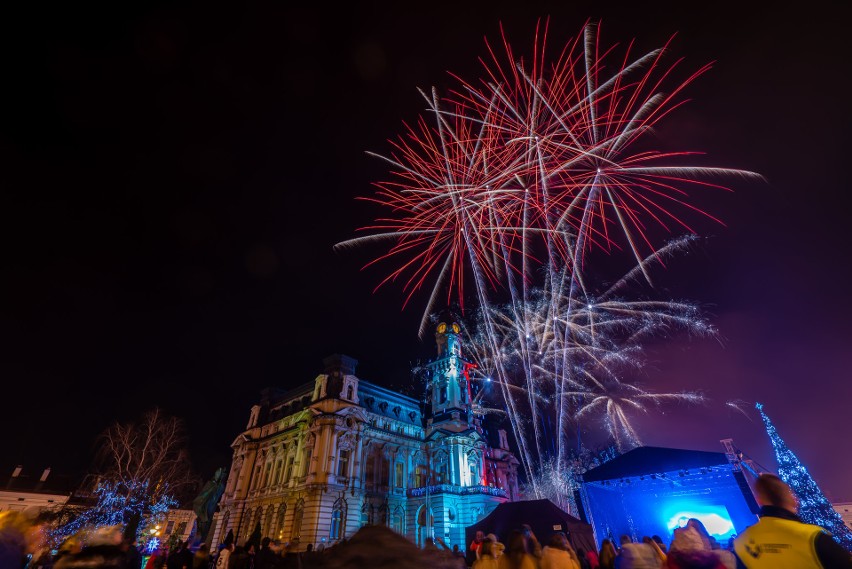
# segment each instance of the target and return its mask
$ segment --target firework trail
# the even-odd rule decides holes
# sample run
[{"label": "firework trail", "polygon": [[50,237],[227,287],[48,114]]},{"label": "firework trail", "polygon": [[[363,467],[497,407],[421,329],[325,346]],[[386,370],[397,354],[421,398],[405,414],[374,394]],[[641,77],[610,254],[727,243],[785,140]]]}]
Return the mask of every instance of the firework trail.
[{"label": "firework trail", "polygon": [[[367,199],[386,212],[357,237],[337,244],[336,250],[376,244],[383,251],[365,266],[388,264],[390,270],[376,287],[400,280],[408,303],[418,290],[429,291],[420,329],[421,338],[437,305],[458,302],[464,314],[467,291],[475,302],[478,319],[472,339],[478,363],[497,387],[520,449],[521,460],[530,480],[551,460],[558,471],[567,464],[572,426],[598,416],[622,449],[640,443],[627,415],[667,401],[698,401],[700,396],[689,393],[655,394],[627,383],[622,374],[640,361],[642,339],[675,331],[711,332],[693,304],[625,299],[637,283],[652,284],[651,267],[689,244],[686,238],[659,248],[651,242],[658,233],[695,233],[687,219],[690,215],[720,221],[689,202],[695,189],[729,189],[716,181],[722,177],[761,178],[749,171],[696,165],[688,161],[699,152],[655,150],[648,137],[659,122],[685,102],[681,91],[710,68],[708,64],[670,86],[683,61],[667,59],[668,46],[635,56],[632,43],[622,52],[602,44],[597,26],[589,24],[551,60],[547,58],[547,24],[537,27],[532,58],[516,57],[501,28],[501,45],[486,44],[489,57],[482,59],[484,78],[473,83],[456,76],[459,85],[442,98],[435,90],[421,92],[428,111],[394,141],[389,155],[372,154],[391,166],[391,179],[376,183],[376,193]],[[622,252],[632,261],[626,276],[601,294],[593,276],[592,251]]]},{"label": "firework trail", "polygon": [[[530,481],[536,479],[540,464],[566,465],[581,424],[603,424],[620,452],[642,444],[628,416],[646,412],[665,403],[698,403],[705,400],[700,394],[690,392],[656,393],[629,383],[622,378],[643,367],[642,344],[647,339],[681,333],[704,336],[716,333],[694,304],[676,301],[626,300],[620,296],[638,278],[639,268],[635,268],[596,297],[586,292],[571,298],[568,286],[530,291],[530,301],[482,308],[470,329],[465,328],[468,355],[477,365],[475,377],[488,379],[511,412],[508,417],[521,450],[520,457]],[[665,259],[686,247],[693,238],[681,238],[652,253],[655,257]],[[553,281],[567,284],[570,274]]]}]

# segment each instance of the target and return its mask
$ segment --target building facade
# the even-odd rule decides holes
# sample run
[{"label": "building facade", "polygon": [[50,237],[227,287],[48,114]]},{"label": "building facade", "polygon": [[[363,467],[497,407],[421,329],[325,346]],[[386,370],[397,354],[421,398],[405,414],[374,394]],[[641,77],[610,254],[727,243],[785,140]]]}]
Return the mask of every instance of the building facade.
[{"label": "building facade", "polygon": [[482,518],[500,503],[518,498],[517,460],[509,449],[505,431],[488,433],[473,409],[467,362],[463,357],[458,325],[442,323],[436,329],[438,356],[427,364],[427,397],[425,403],[359,379],[355,374],[356,361],[340,354],[326,358],[324,371],[313,382],[285,393],[271,388],[264,391],[260,403],[252,408],[247,428],[232,444],[234,454],[227,483],[209,536],[214,544],[223,541],[230,530],[240,544],[260,525],[262,535],[290,542],[301,551],[310,543],[327,546],[350,536],[366,524],[384,524],[422,545],[427,538],[442,538],[448,545],[457,544],[464,550],[464,529]]},{"label": "building facade", "polygon": [[0,490],[0,511],[18,511],[36,514],[45,510],[58,509],[68,501],[71,495],[71,483],[66,479],[57,480],[56,476],[50,477],[51,468],[47,468],[43,470],[38,478],[31,476],[24,472],[22,466],[17,466]]}]

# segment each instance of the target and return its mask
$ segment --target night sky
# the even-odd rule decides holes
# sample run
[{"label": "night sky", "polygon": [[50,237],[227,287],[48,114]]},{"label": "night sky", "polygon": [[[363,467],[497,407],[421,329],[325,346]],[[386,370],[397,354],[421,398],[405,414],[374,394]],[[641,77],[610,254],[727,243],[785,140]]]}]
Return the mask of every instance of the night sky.
[{"label": "night sky", "polygon": [[[385,272],[360,269],[374,251],[333,252],[333,244],[353,236],[380,212],[355,198],[372,194],[372,183],[388,179],[387,166],[365,152],[388,153],[390,140],[425,109],[416,87],[455,87],[450,71],[472,82],[480,76],[485,37],[497,42],[501,21],[515,50],[527,54],[537,19],[551,17],[549,45],[560,46],[574,37],[587,19],[601,20],[604,45],[637,39],[638,53],[660,46],[674,33],[673,49],[691,70],[713,60],[715,66],[685,92],[692,101],[662,123],[658,135],[671,147],[703,151],[714,165],[758,171],[768,182],[733,182],[733,192],[701,191],[695,199],[726,226],[695,220],[704,240],[692,255],[672,263],[659,281],[664,295],[699,302],[720,333],[715,339],[676,338],[648,346],[649,364],[636,379],[653,390],[702,390],[710,400],[705,407],[681,407],[635,419],[645,444],[720,451],[719,439],[729,437],[766,468],[775,468],[769,441],[752,405],[758,400],[831,500],[852,500],[852,446],[849,441],[852,353],[849,244],[850,56],[846,16],[827,2],[764,9],[747,2],[628,4],[439,0],[435,2],[285,3],[222,5],[212,3],[124,6],[34,6],[3,9],[0,126],[0,357],[3,410],[0,419],[0,467],[79,473],[91,464],[94,436],[115,420],[133,420],[155,404],[186,420],[194,466],[204,478],[230,461],[230,447],[264,386],[292,387],[314,380],[326,355],[342,352],[359,360],[358,377],[390,387],[404,388],[411,363],[434,356],[434,342],[417,339],[417,326],[427,295],[420,294],[405,311],[399,286],[372,291]],[[751,419],[723,405],[733,399],[745,400]]]}]

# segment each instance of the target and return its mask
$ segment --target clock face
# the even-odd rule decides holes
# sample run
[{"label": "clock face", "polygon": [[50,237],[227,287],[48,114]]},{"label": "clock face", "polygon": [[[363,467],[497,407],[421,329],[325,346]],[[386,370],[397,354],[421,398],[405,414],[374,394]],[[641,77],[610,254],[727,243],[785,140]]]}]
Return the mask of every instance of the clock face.
[{"label": "clock face", "polygon": [[452,326],[452,328],[453,332],[458,333],[459,333],[460,329],[459,325],[457,323],[453,323]]},{"label": "clock face", "polygon": [[437,332],[442,334],[445,333],[446,329],[446,325],[445,323],[441,323],[438,325]]}]

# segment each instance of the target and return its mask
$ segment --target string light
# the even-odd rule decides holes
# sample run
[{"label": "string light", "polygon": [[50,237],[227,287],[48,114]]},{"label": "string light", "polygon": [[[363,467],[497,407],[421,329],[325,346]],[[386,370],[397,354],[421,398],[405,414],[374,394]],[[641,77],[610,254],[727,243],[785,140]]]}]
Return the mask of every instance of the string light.
[{"label": "string light", "polygon": [[799,501],[799,514],[803,521],[822,527],[832,534],[835,540],[848,550],[852,552],[852,531],[846,527],[840,516],[832,506],[805,467],[778,434],[774,426],[765,412],[761,403],[757,403],[756,407],[760,413],[775,453],[779,477],[791,487]]}]

